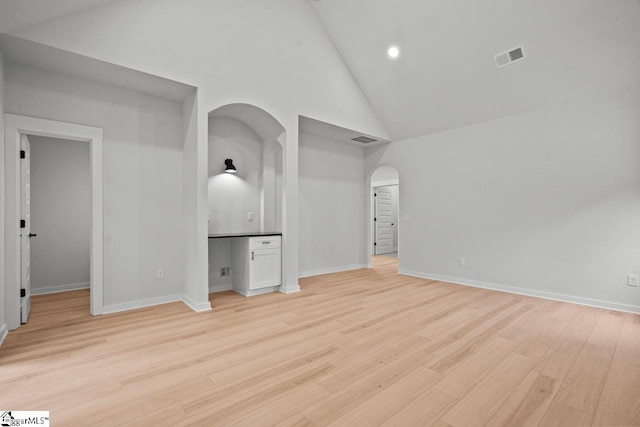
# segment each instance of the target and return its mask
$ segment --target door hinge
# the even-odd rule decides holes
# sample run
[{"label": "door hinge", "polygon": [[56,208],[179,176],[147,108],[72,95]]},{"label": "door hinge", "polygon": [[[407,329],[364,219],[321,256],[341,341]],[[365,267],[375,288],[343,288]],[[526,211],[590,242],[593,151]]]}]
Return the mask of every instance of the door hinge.
[{"label": "door hinge", "polygon": [[377,221],[377,218],[374,218],[374,221]]},{"label": "door hinge", "polygon": [[20,292],[20,297],[26,297],[26,289],[21,289]]},{"label": "door hinge", "polygon": [[26,221],[24,220],[20,220],[20,228],[25,228],[26,226]]},{"label": "door hinge", "polygon": [[26,154],[25,150],[20,150],[20,159],[24,159],[26,158]]}]

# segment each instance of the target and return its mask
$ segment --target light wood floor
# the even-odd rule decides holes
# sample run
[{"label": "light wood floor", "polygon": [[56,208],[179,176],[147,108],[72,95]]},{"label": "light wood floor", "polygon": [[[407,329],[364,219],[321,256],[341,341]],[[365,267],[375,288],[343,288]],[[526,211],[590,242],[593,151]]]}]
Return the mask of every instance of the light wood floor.
[{"label": "light wood floor", "polygon": [[212,295],[213,312],[196,314],[180,303],[93,318],[88,315],[88,292],[82,291],[34,297],[30,323],[9,334],[0,351],[0,410],[50,410],[53,426],[239,425],[448,426],[507,426],[640,425],[640,316],[395,275],[397,260],[382,256],[374,258],[375,269],[320,276],[301,280],[302,293],[291,295],[277,293],[247,298],[231,292]]}]

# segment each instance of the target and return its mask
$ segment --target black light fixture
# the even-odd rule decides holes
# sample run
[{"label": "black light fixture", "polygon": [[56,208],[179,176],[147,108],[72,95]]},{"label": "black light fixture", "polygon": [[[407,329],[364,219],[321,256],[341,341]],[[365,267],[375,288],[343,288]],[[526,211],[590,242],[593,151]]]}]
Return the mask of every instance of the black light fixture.
[{"label": "black light fixture", "polygon": [[226,167],[225,168],[225,172],[228,173],[234,174],[237,173],[236,167],[233,164],[233,163],[232,159],[226,159],[225,162]]}]

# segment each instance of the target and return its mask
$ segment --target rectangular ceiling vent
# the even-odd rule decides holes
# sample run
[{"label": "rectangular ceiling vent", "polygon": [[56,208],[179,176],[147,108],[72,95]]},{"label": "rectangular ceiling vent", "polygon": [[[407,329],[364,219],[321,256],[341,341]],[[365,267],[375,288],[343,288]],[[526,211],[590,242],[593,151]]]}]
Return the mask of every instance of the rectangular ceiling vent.
[{"label": "rectangular ceiling vent", "polygon": [[368,144],[374,142],[378,141],[377,140],[369,137],[364,136],[360,136],[358,137],[350,139],[353,141],[359,142],[363,144]]},{"label": "rectangular ceiling vent", "polygon": [[523,46],[519,46],[513,49],[494,55],[495,64],[497,68],[501,68],[505,66],[510,65],[516,62],[523,60],[525,57]]}]

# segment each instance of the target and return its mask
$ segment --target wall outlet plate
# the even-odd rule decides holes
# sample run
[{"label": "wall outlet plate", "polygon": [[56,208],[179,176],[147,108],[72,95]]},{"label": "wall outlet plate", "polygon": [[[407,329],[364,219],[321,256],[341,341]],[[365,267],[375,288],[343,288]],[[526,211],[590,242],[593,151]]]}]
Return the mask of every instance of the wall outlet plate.
[{"label": "wall outlet plate", "polygon": [[157,280],[161,280],[165,279],[165,276],[164,269],[157,269],[156,274],[156,276]]},{"label": "wall outlet plate", "polygon": [[627,285],[633,287],[638,287],[640,282],[640,278],[638,275],[628,274],[628,276]]}]

